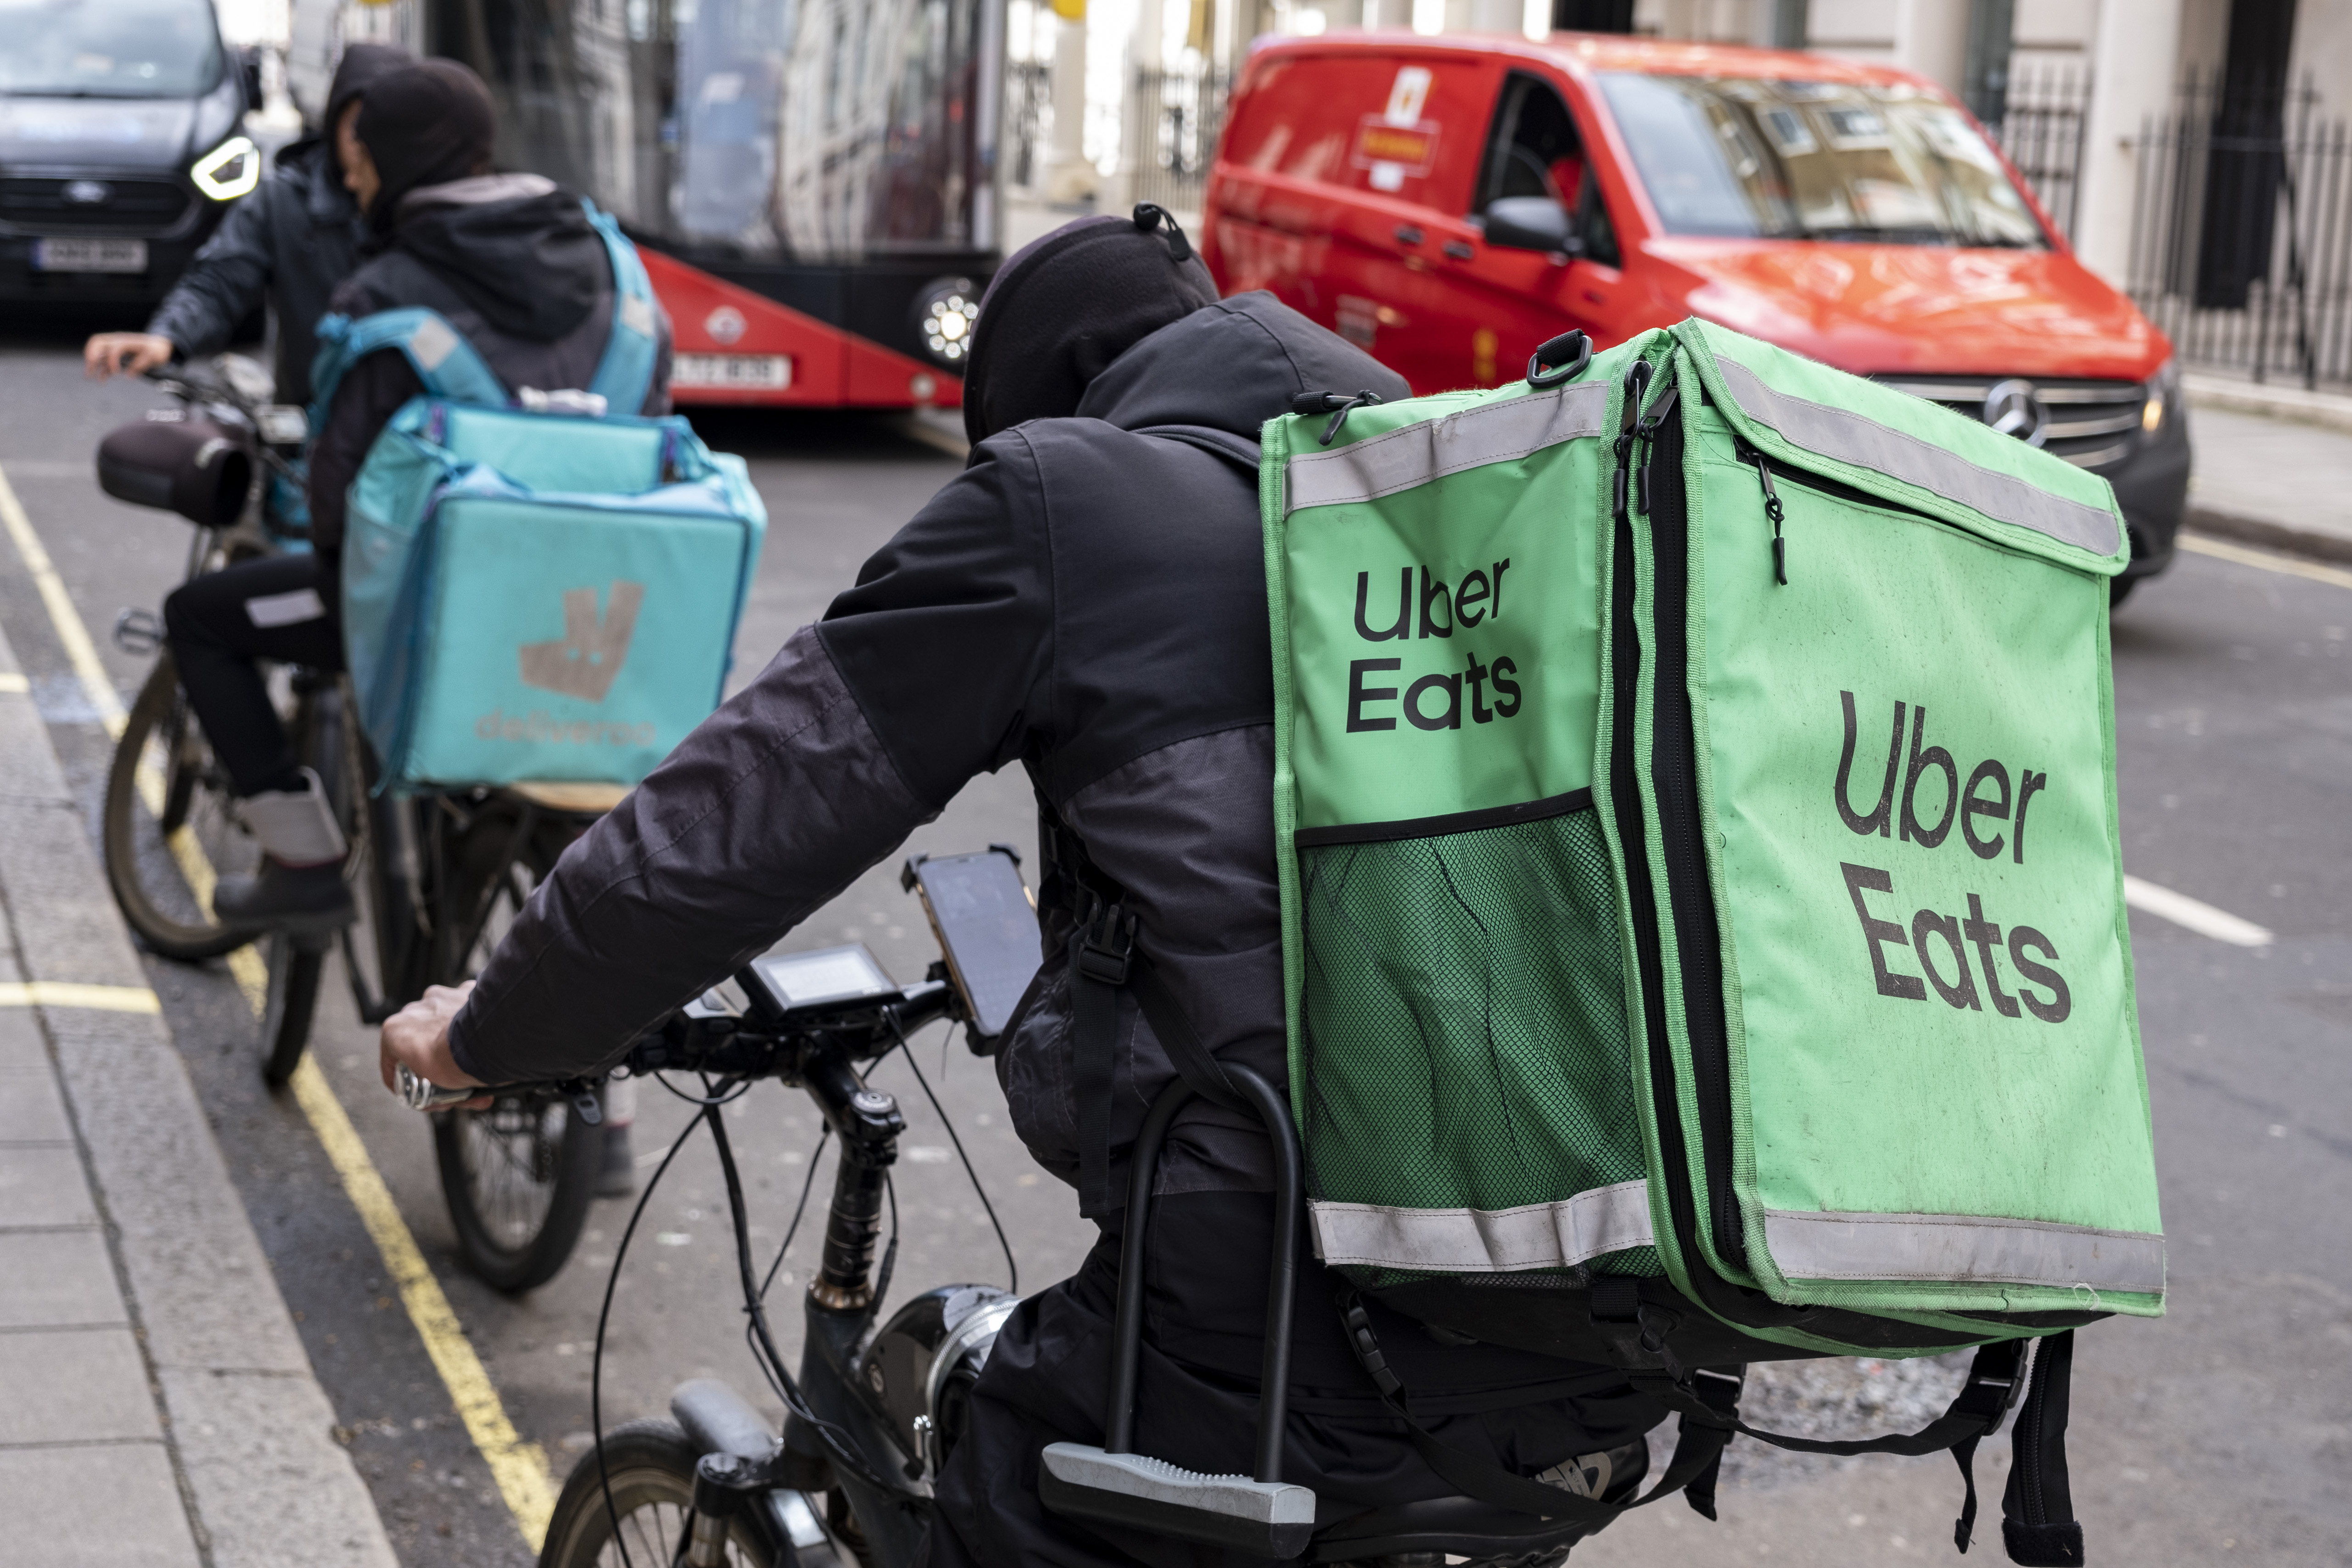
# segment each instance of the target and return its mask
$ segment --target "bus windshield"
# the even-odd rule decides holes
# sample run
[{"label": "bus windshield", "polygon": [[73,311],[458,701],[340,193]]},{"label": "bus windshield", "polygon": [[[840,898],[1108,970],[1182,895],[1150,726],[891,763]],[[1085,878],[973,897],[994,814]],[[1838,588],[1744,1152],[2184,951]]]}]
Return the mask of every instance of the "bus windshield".
[{"label": "bus windshield", "polygon": [[636,232],[677,251],[745,261],[837,262],[990,248],[995,239],[982,134],[992,134],[993,104],[983,100],[983,24],[994,11],[986,0],[432,0],[434,48],[471,64],[489,83],[501,109],[500,165],[538,171],[592,195]]},{"label": "bus windshield", "polygon": [[218,82],[222,68],[221,46],[209,0],[0,0],[0,94],[47,97],[143,99],[190,98],[207,92]]},{"label": "bus windshield", "polygon": [[2042,249],[2047,238],[1992,149],[1960,110],[1911,86],[1610,72],[1601,78],[1603,91],[1664,227],[1670,234]]}]

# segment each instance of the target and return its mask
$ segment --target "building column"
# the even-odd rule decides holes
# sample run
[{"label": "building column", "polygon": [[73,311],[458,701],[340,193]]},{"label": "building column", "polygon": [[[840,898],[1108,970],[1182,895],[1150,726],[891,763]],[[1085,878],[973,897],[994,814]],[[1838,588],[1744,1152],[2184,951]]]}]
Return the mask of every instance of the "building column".
[{"label": "building column", "polygon": [[1970,8],[1969,0],[1898,0],[1895,8],[1895,65],[1930,79],[1958,98],[1964,96]]},{"label": "building column", "polygon": [[1412,0],[1364,0],[1363,14],[1365,26],[1381,28],[1409,28],[1412,26]]},{"label": "building column", "polygon": [[2120,289],[2127,280],[2139,170],[2134,145],[2147,120],[2169,110],[2178,77],[2182,0],[2101,0],[2092,58],[2092,96],[2083,132],[2082,180],[2075,227],[2078,254],[2086,266]]},{"label": "building column", "polygon": [[1058,0],[1054,8],[1056,20],[1050,80],[1054,128],[1043,180],[1048,201],[1061,203],[1084,201],[1095,194],[1097,174],[1083,156],[1083,139],[1087,103],[1087,35],[1084,0]]}]

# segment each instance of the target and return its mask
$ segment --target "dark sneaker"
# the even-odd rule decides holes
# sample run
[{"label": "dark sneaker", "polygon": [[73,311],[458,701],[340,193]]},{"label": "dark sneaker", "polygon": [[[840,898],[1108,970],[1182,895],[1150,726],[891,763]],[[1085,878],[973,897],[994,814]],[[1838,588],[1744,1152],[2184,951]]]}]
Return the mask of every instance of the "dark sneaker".
[{"label": "dark sneaker", "polygon": [[603,1163],[596,1188],[596,1195],[602,1197],[627,1197],[635,1193],[635,1164],[629,1125],[608,1125],[604,1131]]},{"label": "dark sneaker", "polygon": [[259,876],[222,878],[214,890],[213,910],[224,924],[247,928],[300,931],[334,930],[352,922],[356,912],[341,861],[297,869],[266,858]]}]

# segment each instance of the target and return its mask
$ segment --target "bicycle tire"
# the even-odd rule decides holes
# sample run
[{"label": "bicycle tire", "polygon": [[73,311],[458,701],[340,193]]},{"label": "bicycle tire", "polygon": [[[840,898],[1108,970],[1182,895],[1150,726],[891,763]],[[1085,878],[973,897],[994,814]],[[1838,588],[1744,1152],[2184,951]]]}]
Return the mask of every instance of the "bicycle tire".
[{"label": "bicycle tire", "polygon": [[[604,1434],[603,1468],[593,1447],[575,1465],[552,1510],[538,1568],[624,1568],[624,1551],[615,1549],[614,1523],[616,1514],[621,1526],[620,1542],[631,1568],[669,1568],[689,1514],[699,1451],[681,1428],[667,1420],[650,1419],[629,1422]],[[729,1568],[774,1568],[777,1561],[755,1530],[740,1521],[730,1529],[727,1555]],[[605,1500],[605,1478],[613,1489],[610,1509]]]},{"label": "bicycle tire", "polygon": [[[477,1277],[501,1292],[520,1293],[551,1279],[568,1259],[583,1230],[602,1168],[604,1129],[583,1121],[565,1100],[541,1094],[499,1096],[488,1109],[444,1112],[434,1118],[436,1164],[462,1259]],[[519,914],[529,888],[551,870],[570,832],[562,819],[537,819],[519,847],[513,837],[522,819],[519,810],[495,798],[480,805],[445,844],[442,910],[436,927],[446,935],[467,921],[488,901],[490,919],[467,952],[437,949],[433,959],[433,981],[453,986],[476,973],[503,929],[500,918]],[[559,1113],[562,1126],[551,1133],[549,1119]]]},{"label": "bicycle tire", "polygon": [[[253,940],[254,931],[223,925],[210,917],[207,896],[197,896],[161,843],[142,846],[140,821],[146,809],[139,789],[139,769],[149,741],[168,727],[177,709],[180,687],[169,651],[161,654],[133,703],[110,765],[101,816],[101,850],[109,888],[127,922],[150,951],[169,959],[190,963],[220,956]],[[188,816],[190,797],[200,788],[226,799],[221,791],[210,789],[183,746],[172,760],[172,773],[164,780],[168,816]],[[170,897],[160,884],[167,878],[184,892],[184,897]],[[159,887],[149,887],[149,877],[158,878]]]},{"label": "bicycle tire", "polygon": [[264,1081],[273,1089],[284,1086],[297,1070],[310,1037],[327,957],[323,946],[306,946],[281,933],[269,937],[265,949],[269,978],[261,1034],[266,1054],[263,1070]]}]

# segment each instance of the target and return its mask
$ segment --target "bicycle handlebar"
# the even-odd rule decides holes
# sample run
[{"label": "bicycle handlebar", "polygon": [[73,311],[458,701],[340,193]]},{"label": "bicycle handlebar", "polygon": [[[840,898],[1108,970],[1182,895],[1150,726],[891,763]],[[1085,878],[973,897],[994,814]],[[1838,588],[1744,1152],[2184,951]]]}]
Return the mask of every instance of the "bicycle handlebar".
[{"label": "bicycle handlebar", "polygon": [[[634,1078],[666,1070],[706,1071],[738,1080],[769,1078],[799,1082],[812,1050],[828,1046],[842,1049],[854,1060],[877,1059],[915,1030],[941,1018],[961,1019],[964,1010],[951,984],[928,979],[878,997],[868,996],[838,1005],[775,1012],[755,1000],[751,1012],[738,1016],[692,1001],[632,1046],[616,1067],[625,1067]],[[607,1075],[604,1072],[490,1086],[452,1089],[436,1086],[403,1064],[396,1067],[394,1092],[413,1110],[431,1112],[484,1096],[529,1092],[575,1095],[591,1090]]]}]

